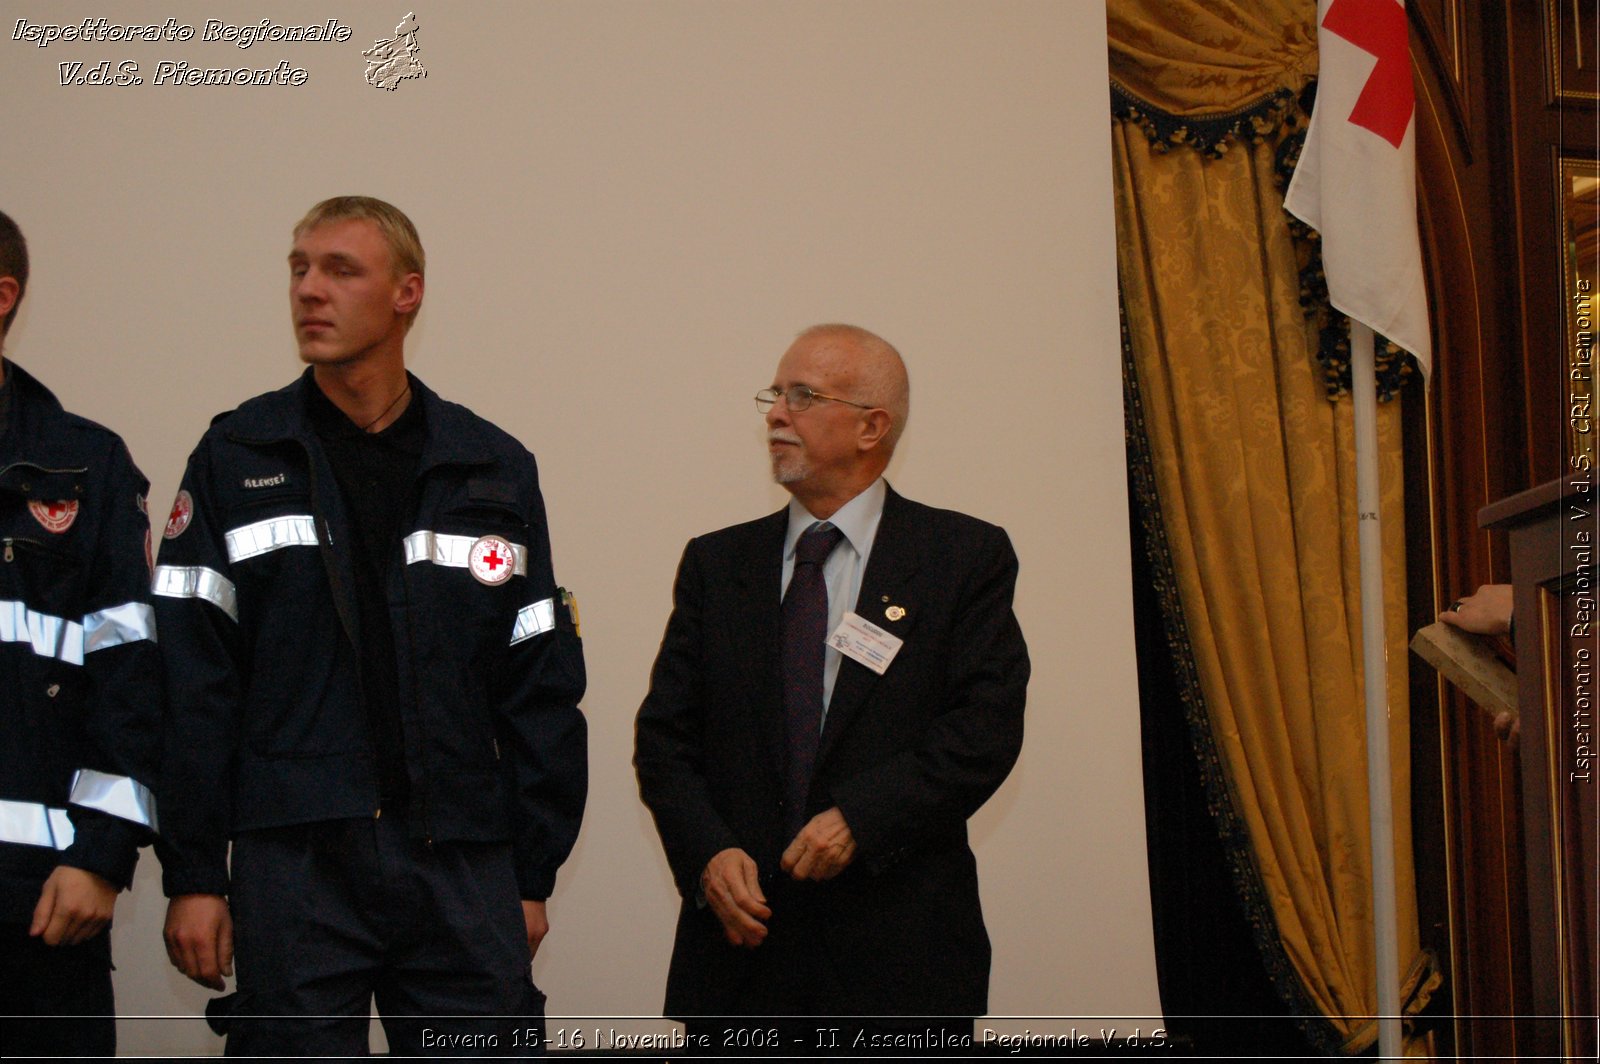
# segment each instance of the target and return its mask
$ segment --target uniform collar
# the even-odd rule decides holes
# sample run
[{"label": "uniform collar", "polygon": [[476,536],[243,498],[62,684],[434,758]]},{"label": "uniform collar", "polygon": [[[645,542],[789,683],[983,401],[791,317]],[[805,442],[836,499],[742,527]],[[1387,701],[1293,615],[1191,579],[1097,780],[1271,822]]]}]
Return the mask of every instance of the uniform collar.
[{"label": "uniform collar", "polygon": [[[474,415],[459,405],[442,399],[415,376],[408,372],[414,403],[420,403],[425,429],[425,441],[419,464],[419,474],[434,466],[488,464],[494,458]],[[297,380],[286,387],[252,399],[228,416],[226,430],[229,437],[240,442],[267,443],[295,440],[308,447],[319,447],[310,419],[307,391],[316,388],[312,368],[308,367]]]},{"label": "uniform collar", "polygon": [[10,407],[4,434],[0,439],[0,467],[21,462],[52,468],[81,462],[81,457],[65,448],[66,436],[60,423],[66,414],[62,405],[50,390],[7,357],[4,361],[6,401]]}]

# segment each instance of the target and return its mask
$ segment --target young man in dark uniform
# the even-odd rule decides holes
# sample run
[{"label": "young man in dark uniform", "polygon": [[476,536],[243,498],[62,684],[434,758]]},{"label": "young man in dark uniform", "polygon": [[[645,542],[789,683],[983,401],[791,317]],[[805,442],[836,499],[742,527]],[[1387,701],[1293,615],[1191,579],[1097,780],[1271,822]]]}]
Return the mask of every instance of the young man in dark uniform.
[{"label": "young man in dark uniform", "polygon": [[587,790],[583,660],[568,595],[556,588],[534,458],[512,438],[464,408],[440,398],[404,369],[403,341],[423,298],[424,256],[412,222],[391,205],[362,196],[321,202],[298,224],[289,260],[292,321],[306,372],[290,387],[258,397],[216,420],[193,452],[167,528],[154,583],[171,688],[161,800],[172,808],[161,852],[169,904],[166,938],[172,962],[195,981],[220,990],[237,949],[239,983],[228,1021],[230,1055],[363,1054],[374,996],[394,1053],[539,1051],[528,1033],[543,1013],[528,965],[548,927],[544,902],[576,837]]}]

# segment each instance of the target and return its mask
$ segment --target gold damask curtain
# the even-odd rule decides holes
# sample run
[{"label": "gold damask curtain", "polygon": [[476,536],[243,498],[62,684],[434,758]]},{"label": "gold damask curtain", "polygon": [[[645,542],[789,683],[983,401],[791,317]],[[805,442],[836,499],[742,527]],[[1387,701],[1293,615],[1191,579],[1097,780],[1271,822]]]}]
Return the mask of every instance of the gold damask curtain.
[{"label": "gold damask curtain", "polygon": [[[1217,814],[1237,820],[1250,844],[1234,870],[1257,926],[1267,930],[1266,959],[1286,998],[1321,1014],[1328,1026],[1311,1031],[1325,1047],[1357,1052],[1376,1040],[1372,927],[1353,432],[1349,402],[1330,402],[1317,357],[1324,320],[1303,306],[1307,246],[1297,246],[1282,205],[1286,142],[1305,123],[1296,100],[1316,71],[1315,0],[1109,0],[1118,258],[1130,370],[1127,383],[1135,481],[1150,521],[1157,582],[1167,590],[1169,640],[1192,687],[1189,699]],[[1419,947],[1411,854],[1401,449],[1398,403],[1385,403],[1379,413],[1395,821],[1402,993],[1418,1008],[1437,981]]]}]

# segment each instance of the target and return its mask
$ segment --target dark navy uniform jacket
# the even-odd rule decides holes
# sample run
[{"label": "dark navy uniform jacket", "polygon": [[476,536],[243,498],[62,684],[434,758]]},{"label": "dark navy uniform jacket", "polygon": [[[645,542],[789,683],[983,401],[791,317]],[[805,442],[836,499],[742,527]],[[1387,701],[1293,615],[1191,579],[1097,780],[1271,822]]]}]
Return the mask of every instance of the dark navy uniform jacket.
[{"label": "dark navy uniform jacket", "polygon": [[161,707],[160,665],[149,593],[147,483],[116,433],[65,411],[52,393],[12,362],[5,363],[11,411],[0,444],[0,718],[0,920],[27,921],[37,902],[42,883],[59,863],[95,872],[120,888],[130,885],[140,846],[149,842],[158,819],[153,798]]},{"label": "dark navy uniform jacket", "polygon": [[[361,693],[359,619],[349,514],[307,413],[307,390],[316,387],[309,369],[298,381],[217,418],[192,454],[163,540],[153,588],[169,682],[160,798],[164,813],[160,846],[166,894],[228,893],[227,841],[241,831],[380,814],[374,744]],[[523,898],[545,899],[577,835],[587,788],[586,727],[577,705],[586,683],[579,637],[556,588],[535,460],[516,440],[460,405],[442,400],[413,376],[414,401],[422,403],[427,437],[418,465],[415,512],[395,544],[387,591],[397,662],[411,832],[434,842],[508,841],[512,844]]]}]

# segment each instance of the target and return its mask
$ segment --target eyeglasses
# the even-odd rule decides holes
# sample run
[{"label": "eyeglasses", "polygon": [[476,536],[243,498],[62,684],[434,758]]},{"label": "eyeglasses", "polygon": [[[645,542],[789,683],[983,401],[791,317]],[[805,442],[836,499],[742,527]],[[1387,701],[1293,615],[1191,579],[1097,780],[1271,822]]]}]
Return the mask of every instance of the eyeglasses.
[{"label": "eyeglasses", "polygon": [[869,410],[877,408],[873,405],[861,403],[818,392],[806,385],[798,384],[783,390],[772,388],[764,389],[754,395],[758,412],[765,414],[782,398],[791,412],[800,412],[810,407],[815,399],[841,403],[850,406]]}]

